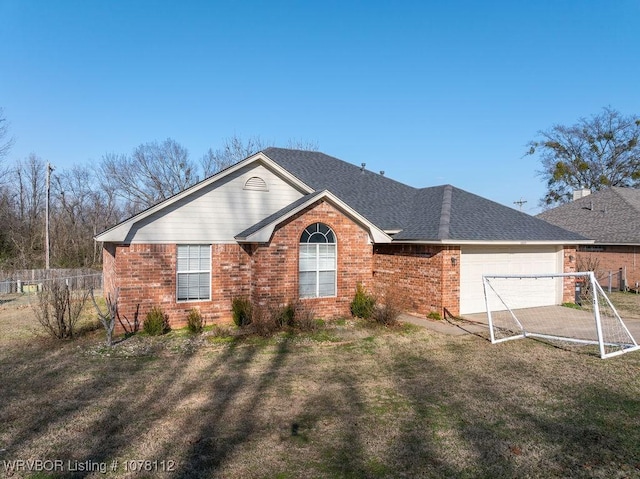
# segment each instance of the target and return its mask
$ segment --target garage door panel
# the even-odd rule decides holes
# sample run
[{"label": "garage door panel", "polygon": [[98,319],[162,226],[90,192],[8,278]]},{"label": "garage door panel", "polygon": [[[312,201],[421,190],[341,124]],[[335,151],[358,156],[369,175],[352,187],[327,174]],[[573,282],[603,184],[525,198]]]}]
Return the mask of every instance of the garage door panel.
[{"label": "garage door panel", "polygon": [[[465,314],[485,311],[484,296],[482,281],[482,275],[525,275],[561,272],[561,252],[555,246],[549,247],[507,247],[501,248],[463,247],[461,252],[460,275],[460,308],[461,314]],[[520,307],[528,307],[555,304],[561,291],[555,286],[558,282],[554,280],[554,285],[550,286],[542,282],[532,289],[522,291]],[[512,287],[517,288],[518,284],[514,282]]]}]

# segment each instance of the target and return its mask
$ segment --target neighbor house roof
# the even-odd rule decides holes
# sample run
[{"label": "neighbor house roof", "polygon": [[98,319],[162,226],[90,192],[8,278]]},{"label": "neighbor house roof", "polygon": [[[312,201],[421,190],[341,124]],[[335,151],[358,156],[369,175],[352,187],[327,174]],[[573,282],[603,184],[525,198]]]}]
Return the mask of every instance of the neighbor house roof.
[{"label": "neighbor house roof", "polygon": [[319,152],[269,148],[263,153],[301,181],[315,190],[328,190],[370,221],[387,232],[396,231],[393,241],[443,242],[448,243],[487,241],[492,242],[584,242],[584,237],[498,203],[449,185],[418,189]]},{"label": "neighbor house roof", "polygon": [[546,211],[538,215],[539,218],[586,237],[595,240],[596,244],[640,244],[640,189],[616,187],[611,187],[596,192],[571,202]]}]

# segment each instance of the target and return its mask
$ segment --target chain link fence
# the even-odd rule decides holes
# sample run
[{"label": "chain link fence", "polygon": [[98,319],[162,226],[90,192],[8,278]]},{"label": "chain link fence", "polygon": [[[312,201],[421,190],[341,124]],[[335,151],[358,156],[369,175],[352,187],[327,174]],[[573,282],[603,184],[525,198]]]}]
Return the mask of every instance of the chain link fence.
[{"label": "chain link fence", "polygon": [[39,292],[49,283],[56,281],[64,281],[67,286],[70,290],[86,290],[91,289],[98,290],[102,290],[102,273],[87,269],[55,269],[51,270],[21,270],[9,272],[0,272],[0,295],[31,294]]}]

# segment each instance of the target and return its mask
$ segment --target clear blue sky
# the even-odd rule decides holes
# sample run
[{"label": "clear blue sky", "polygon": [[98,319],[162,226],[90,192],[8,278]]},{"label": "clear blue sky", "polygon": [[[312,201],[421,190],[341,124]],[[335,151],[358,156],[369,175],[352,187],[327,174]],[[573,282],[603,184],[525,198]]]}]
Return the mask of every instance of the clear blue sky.
[{"label": "clear blue sky", "polygon": [[387,176],[417,187],[451,184],[509,206],[522,197],[528,201],[523,210],[533,214],[545,190],[535,158],[522,157],[537,131],[557,124],[571,124],[610,105],[624,114],[640,114],[640,4],[639,0],[470,1],[263,2],[0,0],[0,102],[16,141],[8,161],[26,158],[32,152],[60,168],[96,162],[107,152],[129,153],[139,144],[171,137],[186,147],[196,160],[210,147],[217,149],[228,136],[256,136],[284,147],[290,138],[317,142],[323,152],[376,171],[385,169]]}]

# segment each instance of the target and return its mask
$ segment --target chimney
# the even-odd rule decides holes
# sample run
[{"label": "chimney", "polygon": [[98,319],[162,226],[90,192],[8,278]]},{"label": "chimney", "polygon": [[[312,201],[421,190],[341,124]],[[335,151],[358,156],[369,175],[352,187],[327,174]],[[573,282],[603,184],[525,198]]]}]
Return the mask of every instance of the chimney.
[{"label": "chimney", "polygon": [[587,196],[591,194],[591,190],[587,188],[581,188],[583,189],[574,190],[573,193],[573,201],[575,201],[579,199]]}]

